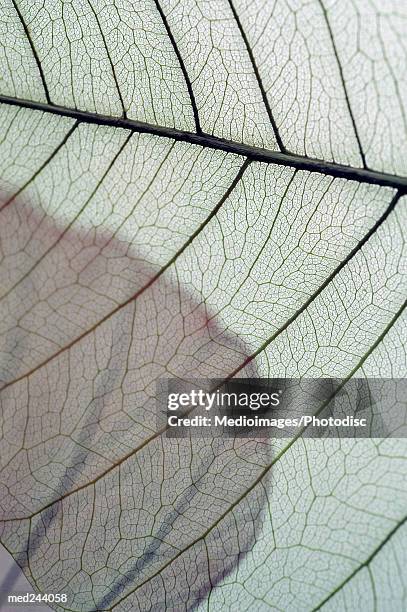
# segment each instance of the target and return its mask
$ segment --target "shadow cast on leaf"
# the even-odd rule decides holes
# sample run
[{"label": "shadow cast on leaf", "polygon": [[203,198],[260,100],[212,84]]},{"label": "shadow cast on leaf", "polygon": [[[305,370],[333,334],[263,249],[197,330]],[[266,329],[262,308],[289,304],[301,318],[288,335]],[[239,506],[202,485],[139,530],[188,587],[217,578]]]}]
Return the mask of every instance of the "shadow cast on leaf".
[{"label": "shadow cast on leaf", "polygon": [[39,592],[67,592],[70,610],[191,610],[206,597],[212,587],[231,572],[252,546],[261,524],[266,499],[263,486],[253,486],[270,459],[271,444],[269,439],[167,438],[158,425],[157,385],[162,378],[226,378],[249,354],[244,343],[222,327],[222,320],[180,281],[175,263],[163,272],[123,237],[96,226],[83,227],[74,218],[58,221],[22,199],[12,202],[0,212],[1,266],[0,278],[2,319],[0,372],[3,430],[0,493],[0,537]]}]

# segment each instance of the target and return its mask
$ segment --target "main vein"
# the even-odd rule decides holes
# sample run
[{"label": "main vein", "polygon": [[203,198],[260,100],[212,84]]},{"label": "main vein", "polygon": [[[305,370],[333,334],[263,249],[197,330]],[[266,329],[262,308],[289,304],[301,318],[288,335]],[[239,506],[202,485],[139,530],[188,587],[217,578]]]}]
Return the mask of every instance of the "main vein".
[{"label": "main vein", "polygon": [[292,167],[299,169],[351,180],[359,182],[391,187],[399,190],[402,194],[407,193],[407,176],[400,176],[363,168],[359,168],[333,162],[303,156],[292,153],[271,150],[244,143],[240,143],[204,133],[195,133],[175,128],[150,124],[127,118],[113,117],[101,114],[61,106],[21,99],[9,96],[0,95],[0,103],[6,104],[73,118],[80,122],[125,129],[135,132],[151,134],[218,150],[243,156],[250,160]]}]

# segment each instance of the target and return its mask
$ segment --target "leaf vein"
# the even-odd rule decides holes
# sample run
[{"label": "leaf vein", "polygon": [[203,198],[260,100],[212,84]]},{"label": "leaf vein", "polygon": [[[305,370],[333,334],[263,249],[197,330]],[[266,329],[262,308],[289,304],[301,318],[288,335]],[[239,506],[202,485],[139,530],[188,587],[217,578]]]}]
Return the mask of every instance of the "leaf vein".
[{"label": "leaf vein", "polygon": [[[145,440],[136,448],[132,450],[93,479],[83,484],[52,501],[28,517],[20,517],[16,519],[7,519],[1,522],[8,522],[18,520],[30,519],[57,503],[77,492],[93,484],[105,476],[110,472],[136,454],[153,440],[165,433],[167,428],[164,427]],[[347,257],[334,271],[317,291],[308,300],[307,305],[312,302],[340,271],[360,250],[368,240],[383,223],[387,218],[399,199],[399,194],[396,194],[383,214],[380,218]],[[244,367],[270,344],[274,340],[307,308],[303,305],[292,317],[250,356],[237,368],[226,377],[222,382],[226,382],[232,378]],[[402,313],[407,303],[407,299],[402,306],[376,341],[369,350],[361,359],[341,385],[340,384],[335,392],[336,394],[342,387],[354,374],[363,364],[367,358],[381,341]],[[283,453],[297,440],[308,427],[307,425],[294,437],[283,451]],[[228,191],[232,192],[232,185],[237,185],[239,174],[242,175],[245,169],[243,165]],[[317,413],[324,408],[333,396],[331,396],[322,406]],[[8,386],[14,383],[9,383],[2,388],[4,389]],[[145,287],[150,286],[156,277]],[[246,168],[249,162],[245,162]]]},{"label": "leaf vein", "polygon": [[254,161],[285,166],[351,180],[358,182],[391,187],[399,190],[403,193],[407,193],[407,176],[401,176],[373,170],[345,165],[305,156],[262,148],[225,139],[205,133],[195,133],[169,127],[150,124],[125,118],[107,116],[87,111],[80,110],[2,95],[0,95],[0,103],[22,107],[74,118],[81,122],[126,129],[134,132],[147,133],[217,150],[240,155]]},{"label": "leaf vein", "polygon": [[50,96],[43,69],[36,49],[27,25],[23,16],[17,4],[16,0],[12,0],[13,5],[22,26],[25,34],[28,41],[35,61],[39,72],[46,99],[48,104],[52,105],[52,102]]}]

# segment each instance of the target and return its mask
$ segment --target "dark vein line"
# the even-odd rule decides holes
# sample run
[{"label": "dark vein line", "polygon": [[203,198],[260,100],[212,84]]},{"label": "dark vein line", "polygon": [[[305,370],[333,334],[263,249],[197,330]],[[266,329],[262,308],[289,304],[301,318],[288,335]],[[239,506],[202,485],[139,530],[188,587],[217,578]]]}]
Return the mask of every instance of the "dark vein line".
[{"label": "dark vein line", "polygon": [[58,145],[43,163],[29,179],[0,207],[0,213],[8,206],[26,189],[29,184],[33,182],[36,178],[59,152],[79,125],[77,120],[64,136],[64,137]]},{"label": "dark vein line", "polygon": [[170,28],[165,14],[158,0],[153,0],[158,11],[177,58],[180,67],[186,84],[192,107],[196,130],[198,134],[202,133],[197,105],[196,104],[195,96],[193,90],[191,81],[187,72],[185,64],[173,34]]},{"label": "dark vein line", "polygon": [[268,100],[255,58],[246,34],[232,0],[227,0],[230,7],[244,43],[252,65],[253,69],[261,94],[264,105],[275,135],[278,146],[283,153],[287,152],[283,143]]},{"label": "dark vein line", "polygon": [[[15,519],[9,519],[12,521],[30,519],[57,503],[83,489],[94,484],[114,469],[126,461],[132,456],[136,454],[143,448],[166,431],[169,427],[164,427],[141,443],[138,447],[132,450],[93,479],[76,488],[68,492],[64,495],[50,502],[41,509],[38,510],[31,515],[26,517],[19,517]],[[236,369],[223,380],[222,384],[229,380],[250,361],[273,340],[277,338],[288,326],[288,321],[269,339],[268,343],[264,343],[261,349],[248,358],[240,367]],[[398,199],[397,194],[392,200],[384,213],[378,222],[373,226],[375,231],[385,220],[393,209]],[[373,227],[358,244],[352,252],[352,257],[347,256],[347,263],[362,247],[373,233]],[[286,448],[288,449],[294,442],[309,427],[305,426],[292,440]],[[303,311],[304,308],[302,306],[289,320],[291,324]],[[371,350],[373,350],[388,331],[386,331],[381,334]],[[349,377],[353,375],[362,364],[367,357],[365,357],[351,373]],[[320,287],[307,302],[310,303],[321,291]],[[8,383],[0,390],[2,390],[21,379]],[[339,385],[335,392],[336,394],[342,387],[344,383]],[[335,270],[336,274],[343,268],[338,266]],[[236,176],[234,183],[235,186],[240,178]],[[244,171],[243,165],[239,172],[241,176]],[[154,281],[153,278],[147,286],[151,285]],[[229,193],[233,190],[231,185],[229,189]],[[331,281],[333,277],[332,273],[329,277]],[[10,522],[6,519],[0,522]],[[23,378],[31,373],[19,377]],[[344,379],[345,383],[349,379]],[[370,350],[366,355],[370,354]],[[246,162],[246,167],[249,162]],[[146,290],[143,287],[142,291]]]},{"label": "dark vein line", "polygon": [[180,248],[153,277],[134,294],[128,298],[125,302],[119,304],[91,327],[75,338],[69,343],[27,372],[7,383],[0,388],[1,393],[7,388],[28,377],[54,359],[66,351],[89,334],[120,310],[136,299],[154,284],[187,248],[193,241],[203,230],[210,221],[217,213],[223,204],[228,198],[239,182],[245,171],[250,163],[247,159],[242,165],[231,184],[217,204],[196,230]]},{"label": "dark vein line", "polygon": [[[259,475],[243,493],[231,504],[227,510],[215,520],[202,535],[186,546],[170,559],[156,572],[147,578],[131,591],[115,603],[111,610],[122,602],[136,591],[152,580],[188,550],[196,544],[206,538],[209,533],[259,484],[270,470],[310,426],[308,425],[303,427],[277,455],[274,460],[263,469]],[[393,317],[375,342],[364,355],[348,375],[331,395],[320,407],[315,414],[316,416],[322,412],[335,396],[363,365],[366,360],[375,349],[382,341],[386,335],[396,322],[403,312],[407,304],[407,299]]]},{"label": "dark vein line", "polygon": [[110,55],[109,49],[105,38],[104,33],[99,20],[97,13],[92,5],[92,1],[88,0],[88,4],[94,16],[101,35],[111,69],[116,88],[120,100],[121,108],[122,106],[123,117],[126,118],[126,111],[121,91],[119,85],[114,65]]},{"label": "dark vein line", "polygon": [[[20,278],[4,293],[0,297],[0,302],[12,293],[20,284],[26,280],[29,275],[34,271],[49,254],[62,240],[86,209],[103,184],[106,178],[111,171],[133,135],[130,133],[114,155],[95,186],[82,206],[71,220],[61,232],[58,237],[42,254]],[[78,125],[76,123],[74,127],[71,131]]]},{"label": "dark vein line", "polygon": [[378,545],[366,560],[362,563],[346,578],[323,600],[317,607],[313,608],[312,612],[316,612],[322,608],[325,604],[349,582],[364,568],[369,566],[373,559],[390,540],[401,527],[405,524],[407,520],[407,516],[399,521],[387,535],[383,541]]},{"label": "dark vein line", "polygon": [[18,16],[25,33],[26,37],[28,41],[39,72],[45,95],[48,104],[52,106],[52,101],[51,101],[48,88],[42,66],[27,25],[19,8],[17,4],[16,0],[12,0],[13,5],[16,12]]},{"label": "dark vein line", "polygon": [[403,193],[407,193],[407,176],[400,176],[362,168],[358,168],[294,154],[266,149],[221,138],[203,133],[197,133],[185,131],[174,128],[149,124],[134,120],[97,114],[92,112],[80,110],[15,98],[10,96],[0,95],[0,103],[46,112],[73,118],[84,123],[102,125],[125,129],[135,132],[152,134],[196,145],[239,155],[254,161],[292,167],[303,170],[364,183],[386,186],[398,189]]},{"label": "dark vein line", "polygon": [[[269,104],[255,63],[254,58],[246,37],[231,0],[228,0],[247,48],[260,88],[265,106],[274,130],[278,144],[282,152],[286,152],[283,145],[273,118]],[[363,568],[368,566],[373,559],[406,521],[407,516],[392,529],[386,537],[367,559],[325,599],[314,610],[318,610],[330,599]],[[383,173],[376,173],[368,170],[365,174],[365,179],[355,178],[351,179],[356,181],[398,187],[403,190],[407,187],[407,178],[403,177],[397,177]],[[323,11],[332,42],[339,69],[347,103],[353,126],[364,168],[367,169],[365,157],[362,148],[356,125],[351,108],[346,88],[341,65],[339,61],[337,52],[332,32],[326,12],[321,0],[319,1]],[[193,109],[197,132],[203,134],[200,127],[198,113],[190,81],[175,42],[170,31],[165,17],[157,1],[155,2],[162,18],[180,63],[181,68],[184,75],[190,96]],[[347,166],[342,166],[338,164],[332,164],[328,162],[323,162],[319,160],[312,160],[294,155],[287,155],[292,159],[290,163],[282,161],[277,161],[270,159],[266,160],[272,163],[279,163],[282,165],[288,165],[297,168],[320,172],[326,174],[331,174],[334,176],[346,176],[339,174],[334,174],[331,168],[331,172],[322,170],[312,169],[308,167],[301,168],[293,158],[299,158],[309,162],[316,162],[339,169],[339,173],[343,169],[347,169],[357,172],[362,172],[358,169],[353,169]],[[28,29],[14,0],[12,0],[28,39],[36,62],[39,70],[45,93],[48,104],[52,104],[50,99],[48,90],[41,64],[29,33]],[[66,142],[75,129],[80,121],[86,121],[89,123],[97,123],[97,121],[88,120],[80,118],[76,121],[56,149],[31,178],[27,184],[35,178]],[[364,238],[355,249],[359,250],[387,217],[394,208],[400,196],[400,192],[395,197],[390,205],[382,217]],[[177,557],[182,554],[197,542],[205,537],[224,517],[222,516],[196,541],[189,545],[182,551],[167,563],[168,565],[174,562]],[[123,110],[123,115],[126,119],[126,114],[123,101],[112,62],[106,46],[102,30],[101,33],[108,55],[117,89]],[[395,316],[385,331],[359,364],[356,369],[358,369],[372,351],[383,338],[404,308],[404,304],[401,312]],[[239,172],[227,193],[232,191],[243,174],[250,162],[246,161]],[[317,294],[312,297],[302,308],[301,312],[307,307],[326,286],[331,280],[329,277],[321,287]],[[353,250],[348,256],[332,274],[336,275],[354,255]],[[224,199],[221,200],[204,223],[205,224],[216,214],[223,202],[227,197],[225,193]],[[147,286],[143,288],[143,291],[151,285],[156,279],[159,276],[172,264],[171,259],[165,266]],[[207,138],[211,138],[222,144],[222,142],[239,147],[247,145],[242,145],[207,135]],[[182,252],[201,230],[199,227],[187,243],[183,246],[182,250],[177,253],[175,257]],[[245,491],[244,496],[233,504],[225,514],[225,516],[243,499],[253,487],[252,485],[249,490]],[[120,600],[113,605],[115,606],[122,601],[131,595],[134,591],[139,589],[145,583],[142,583]],[[7,206],[26,186],[25,184],[3,207]],[[272,154],[274,153],[253,147],[249,147],[252,149],[257,149],[260,155],[263,152]],[[265,346],[257,351],[254,355],[255,356],[265,348],[272,340],[269,340]],[[267,471],[281,456],[281,453],[271,465],[267,467]],[[212,146],[215,149],[227,150],[221,146]],[[231,377],[235,375],[245,364],[232,373]],[[250,160],[256,159],[254,152],[253,156],[248,155]],[[154,574],[145,581],[147,582],[154,578]],[[293,321],[289,320],[286,324],[284,329]],[[181,136],[174,140],[184,140]],[[188,136],[188,132],[179,132]],[[386,182],[392,179],[398,182]],[[133,131],[143,131],[143,129],[136,130],[134,127]],[[156,573],[161,573],[165,566]],[[202,146],[210,146],[212,145],[206,143]],[[48,112],[55,112],[48,108]],[[345,178],[350,178],[348,173]],[[118,127],[129,127],[120,125]],[[197,145],[203,143],[193,143]],[[238,154],[243,154],[239,150]],[[55,114],[64,114],[58,112]],[[0,101],[8,102],[0,99]],[[135,124],[139,122],[131,122]],[[162,128],[165,130],[170,128]],[[288,450],[288,446],[284,451]],[[135,298],[130,298],[130,301]],[[114,313],[109,313],[110,316]],[[184,139],[188,142],[190,140]],[[261,161],[267,161],[262,159]],[[174,136],[169,137],[174,138]]]},{"label": "dark vein line", "polygon": [[333,271],[325,280],[315,293],[311,295],[297,311],[288,319],[284,325],[280,328],[269,338],[239,366],[230,374],[229,378],[232,378],[245,367],[263,351],[286,329],[294,322],[301,313],[308,309],[311,304],[360,250],[385,221],[394,209],[401,196],[400,191],[394,196],[389,205],[381,216],[361,240],[350,252],[346,257]]},{"label": "dark vein line", "polygon": [[323,0],[318,0],[328,30],[334,53],[339,72],[348,110],[359,149],[359,153],[361,157],[364,168],[368,169],[365,156],[362,146],[353,112],[348,94],[342,66],[337,49],[333,33],[328,16],[328,13],[323,3]]}]

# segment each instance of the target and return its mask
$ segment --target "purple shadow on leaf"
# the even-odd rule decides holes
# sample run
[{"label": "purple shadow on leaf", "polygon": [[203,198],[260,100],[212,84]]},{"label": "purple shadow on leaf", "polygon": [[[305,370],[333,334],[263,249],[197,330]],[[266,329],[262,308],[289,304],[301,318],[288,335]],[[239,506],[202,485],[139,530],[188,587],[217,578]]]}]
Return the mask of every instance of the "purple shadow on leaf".
[{"label": "purple shadow on leaf", "polygon": [[[252,546],[258,532],[266,498],[263,487],[255,486],[265,466],[271,462],[269,439],[169,439],[157,429],[157,386],[162,378],[175,377],[187,381],[198,378],[225,378],[249,357],[245,343],[223,327],[221,319],[180,281],[176,262],[163,270],[147,260],[142,248],[120,233],[67,218],[65,213],[53,217],[23,200],[15,200],[0,212],[1,266],[2,352],[0,361],[4,431],[0,493],[0,524],[2,539],[32,582],[42,591],[66,592],[72,610],[104,610],[117,606],[124,610],[193,609],[221,579],[228,575]],[[29,537],[17,541],[13,529],[30,517]],[[253,365],[250,375],[257,376]],[[7,429],[8,418],[14,425]]]}]

